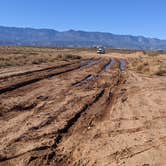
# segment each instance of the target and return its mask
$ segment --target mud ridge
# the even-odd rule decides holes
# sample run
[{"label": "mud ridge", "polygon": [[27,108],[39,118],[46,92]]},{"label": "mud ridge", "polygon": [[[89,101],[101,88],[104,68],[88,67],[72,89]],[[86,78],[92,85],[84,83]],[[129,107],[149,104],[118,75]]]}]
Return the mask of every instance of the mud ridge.
[{"label": "mud ridge", "polygon": [[100,91],[96,96],[92,102],[88,104],[85,104],[81,110],[77,113],[76,113],[74,117],[70,119],[64,128],[59,130],[58,133],[59,133],[55,140],[55,143],[54,148],[56,148],[59,143],[60,143],[62,139],[64,134],[66,134],[71,127],[76,123],[81,116],[83,112],[86,112],[90,106],[91,106],[95,103],[104,95],[105,89],[104,89]]},{"label": "mud ridge", "polygon": [[50,148],[54,150],[56,149],[59,143],[60,143],[64,136],[64,134],[68,133],[69,129],[76,123],[81,116],[82,114],[83,113],[88,110],[88,108],[98,101],[104,94],[105,90],[106,89],[102,89],[95,97],[92,102],[88,103],[90,104],[85,104],[81,110],[72,117],[62,129],[58,130],[56,135],[58,136],[55,139],[55,143],[51,146],[42,146],[38,147],[26,152],[15,156],[9,157],[1,156],[0,154],[0,162],[2,162],[16,158],[21,156],[27,153],[34,151],[46,150]]},{"label": "mud ridge", "polygon": [[87,79],[93,75],[90,74],[88,75],[84,78],[83,79],[72,84],[72,86],[76,86]]},{"label": "mud ridge", "polygon": [[94,76],[90,74],[84,78],[83,79],[72,84],[72,86],[79,86],[93,79],[94,77]]},{"label": "mud ridge", "polygon": [[71,63],[58,66],[49,67],[36,70],[31,71],[27,71],[23,73],[14,74],[0,77],[0,80],[9,78],[19,76],[23,76],[29,74],[33,74],[39,72],[52,70],[64,67],[75,64],[76,62],[75,63]]},{"label": "mud ridge", "polygon": [[70,72],[74,70],[76,70],[80,68],[80,66],[77,67],[63,71],[57,73],[49,74],[48,75],[37,78],[35,78],[31,80],[26,81],[15,84],[5,88],[0,89],[0,94],[6,93],[7,92],[12,91],[14,90],[30,84],[40,81],[44,79],[50,78],[55,76],[59,76],[58,75]]},{"label": "mud ridge", "polygon": [[100,57],[99,59],[93,60],[93,59],[88,61],[88,63],[80,67],[80,69],[83,69],[97,64],[101,62],[102,60]]},{"label": "mud ridge", "polygon": [[31,84],[42,80],[45,79],[60,75],[61,74],[67,73],[72,71],[74,70],[81,69],[85,69],[82,67],[89,67],[98,63],[102,61],[102,59],[99,59],[95,60],[90,60],[90,63],[88,59],[88,63],[89,62],[87,65],[86,61],[84,64],[80,64],[80,65],[74,68],[68,69],[67,70],[55,73],[53,73],[46,75],[36,78],[22,82],[12,85],[11,85],[8,87],[0,89],[0,94],[6,93],[7,92],[12,91],[14,90],[25,86]]}]

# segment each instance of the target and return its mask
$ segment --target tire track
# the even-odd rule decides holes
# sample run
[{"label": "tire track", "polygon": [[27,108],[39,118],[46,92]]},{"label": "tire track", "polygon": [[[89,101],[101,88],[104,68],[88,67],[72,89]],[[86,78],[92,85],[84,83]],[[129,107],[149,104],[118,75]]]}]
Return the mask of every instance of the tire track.
[{"label": "tire track", "polygon": [[[37,130],[49,125],[53,122],[57,114],[53,117],[49,117],[44,120],[40,124],[35,126],[30,129],[29,137],[27,137],[25,132],[25,140],[18,140],[22,139],[22,135],[20,138],[13,140],[17,142],[14,145],[10,142],[12,146],[5,149],[0,154],[0,162],[5,164],[9,162],[14,159],[19,160],[19,158],[26,158],[27,164],[33,164],[39,160],[43,161],[43,163],[48,162],[53,162],[52,158],[53,159],[57,160],[57,155],[59,156],[58,148],[61,146],[61,142],[67,138],[69,132],[70,134],[74,128],[80,127],[79,125],[80,121],[85,118],[87,123],[90,119],[89,125],[91,125],[91,120],[99,121],[106,116],[108,107],[112,103],[113,99],[112,89],[117,88],[117,86],[120,82],[120,74],[116,74],[121,72],[119,72],[118,63],[116,66],[115,71],[111,70],[107,71],[103,70],[105,66],[111,63],[108,59],[104,61],[99,59],[92,63],[90,61],[89,64],[83,64],[85,67],[82,68],[81,64],[73,67],[67,69],[69,70],[63,69],[66,71],[58,71],[55,73],[50,73],[45,76],[35,78],[34,82],[37,82],[43,79],[53,77],[57,75],[64,74],[75,70],[79,72],[83,69],[88,68],[88,70],[83,71],[82,75],[82,79],[72,84],[73,81],[70,83],[69,88],[73,89],[73,92],[82,93],[86,90],[94,90],[95,93],[90,95],[90,100],[86,102],[82,100],[81,107],[76,107],[78,111],[75,111],[69,115],[70,114],[64,114],[67,115],[66,119],[61,116],[65,123],[62,123],[61,128],[58,126],[52,133],[48,133],[48,137],[50,136],[53,142],[50,144],[47,143],[47,134],[43,133],[46,142],[41,144],[35,144],[34,142],[34,147],[31,149],[22,150],[18,151],[15,155],[12,148],[21,147],[24,142],[28,143],[34,139],[41,138],[41,136],[32,132],[35,130]],[[76,86],[80,83],[85,83],[90,87],[85,87],[75,88],[70,85]],[[8,89],[7,93],[8,92],[21,87],[28,85],[29,83],[25,81],[25,85],[19,85],[19,87],[12,87],[15,89]],[[73,102],[68,103],[69,107],[73,106]],[[66,79],[65,75],[61,78],[65,77],[64,81],[68,81],[70,77]],[[79,80],[81,77],[75,76],[74,79]],[[101,109],[98,110],[99,105],[102,105]],[[100,64],[94,67],[89,68],[90,67],[97,64]],[[20,145],[16,144],[22,141]],[[93,83],[95,86],[91,87]],[[29,158],[25,157],[29,155]],[[69,94],[74,95],[70,92]],[[111,77],[108,75],[111,74]]]},{"label": "tire track", "polygon": [[110,61],[102,66],[104,67],[101,67],[101,68],[97,73],[93,74],[89,74],[82,79],[78,81],[77,81],[71,85],[77,87],[78,87],[88,83],[91,81],[97,81],[95,80],[99,79],[100,74],[102,74],[106,72],[108,73],[111,71],[109,71],[111,68],[112,67],[116,64],[116,61],[114,59],[110,59],[112,60],[108,60]]},{"label": "tire track", "polygon": [[71,119],[68,120],[66,124],[63,128],[58,130],[56,133],[55,140],[54,139],[54,144],[51,146],[41,146],[28,151],[17,155],[11,156],[9,157],[0,155],[0,162],[4,162],[21,156],[27,153],[34,151],[46,150],[51,148],[52,149],[56,150],[58,144],[60,143],[64,136],[69,130],[78,120],[81,117],[82,113],[86,112],[88,109],[102,97],[105,91],[106,90],[102,89],[95,95],[95,97],[91,99],[93,100],[83,106],[81,110],[75,114],[74,115]]},{"label": "tire track", "polygon": [[120,62],[119,67],[122,72],[124,72],[126,68],[126,61],[123,59],[121,59]]},{"label": "tire track", "polygon": [[109,160],[113,161],[112,162],[116,161],[118,163],[122,160],[129,158],[130,158],[139,154],[143,153],[152,149],[158,148],[160,146],[165,145],[165,137],[160,138],[158,139],[161,140],[161,143],[157,143],[156,145],[153,141],[147,141],[144,143],[140,145],[136,145],[131,147],[125,148],[119,151],[117,151],[114,153],[108,156]]},{"label": "tire track", "polygon": [[[112,85],[111,87],[107,86],[104,89],[104,93],[96,103],[90,107],[86,113],[85,113],[78,119],[77,124],[74,125],[68,133],[70,133],[68,135],[64,136],[63,140],[59,146],[58,145],[58,150],[55,154],[56,157],[53,163],[55,163],[58,165],[65,165],[71,161],[73,161],[74,160],[72,155],[71,148],[72,147],[73,151],[75,151],[74,149],[78,150],[77,147],[78,145],[79,147],[79,142],[77,139],[77,135],[82,134],[83,130],[85,135],[86,132],[88,135],[88,130],[93,130],[97,124],[98,123],[100,123],[108,114],[116,98],[114,95],[114,91],[116,91],[117,86]],[[70,144],[69,147],[66,147],[65,141],[70,142],[71,142],[71,146]],[[82,138],[79,137],[80,140],[85,140],[86,142],[86,136],[82,135]],[[75,141],[72,145],[72,140],[76,140]]]},{"label": "tire track", "polygon": [[[4,114],[1,113],[1,115],[3,118],[4,121],[5,116],[7,121],[8,117],[12,116],[12,117],[14,116],[15,117],[25,110],[26,112],[26,110],[30,111],[28,109],[24,109],[25,106],[34,105],[34,104],[36,105],[40,105],[40,96],[36,98],[32,98],[33,101],[32,102],[30,98],[27,99],[31,101],[31,102],[27,104],[27,101],[25,100],[22,101],[24,102],[18,103],[18,102],[12,107],[11,108],[9,107],[6,108],[6,112],[5,109],[3,112]],[[94,69],[98,69],[96,70],[98,71],[95,70],[95,74],[97,72],[97,74],[99,69],[100,70],[106,61],[101,61],[103,62],[99,64],[94,67],[95,68],[91,67],[86,70],[86,73],[92,73],[92,70]],[[74,80],[76,79],[77,80],[77,76],[78,75],[73,73],[81,73],[85,71],[81,69],[78,70],[77,70],[73,72],[72,72],[76,77],[74,77],[71,75],[67,75],[65,76],[64,74],[64,78],[70,79],[71,77],[72,76],[73,79],[71,80],[69,81],[71,81],[71,85],[74,84],[72,80],[75,79]],[[46,94],[45,98],[42,94],[41,98],[42,96],[42,102],[44,98],[44,100],[47,100],[48,99],[47,103],[48,101],[49,103],[49,98],[52,96],[54,96],[54,94],[50,95],[52,94]],[[66,94],[67,94],[68,90],[67,88],[66,90],[62,92]],[[69,88],[74,90],[75,88],[71,86],[71,87]],[[14,114],[10,111],[15,111],[15,113]],[[19,93],[17,92],[19,91],[15,92],[13,93]],[[62,77],[59,79],[63,79]],[[25,89],[28,90],[28,89],[29,88]],[[6,100],[8,100],[7,97]],[[2,119],[1,116],[0,119]],[[58,93],[60,93],[59,91]],[[38,95],[37,93],[36,95]],[[77,81],[76,82],[78,83]]]},{"label": "tire track", "polygon": [[114,64],[115,66],[116,62],[114,59],[111,59],[110,62],[109,62],[104,66],[103,71],[108,72],[113,66]]},{"label": "tire track", "polygon": [[31,74],[38,73],[39,71],[39,73],[43,71],[47,71],[48,69],[48,71],[60,68],[68,66],[74,64],[78,63],[76,62],[72,63],[69,63],[57,66],[54,66],[40,69],[36,70],[28,71],[21,73],[14,74],[5,76],[1,76],[0,79],[0,80],[5,79],[6,79],[19,76],[25,76],[29,74]]},{"label": "tire track", "polygon": [[[16,84],[11,85],[7,87],[3,88],[0,89],[0,94],[1,94],[12,91],[19,88],[23,87],[30,84],[38,82],[44,79],[52,78],[52,77],[60,75],[66,73],[79,69],[84,69],[81,67],[89,67],[98,63],[99,63],[99,60],[96,60],[96,62],[95,60],[93,64],[90,60],[90,63],[87,62],[87,63],[80,65],[82,64],[80,64],[73,68],[73,67],[68,69],[64,69],[64,71],[57,72],[49,74],[47,74],[43,76],[38,77],[30,80],[25,80],[27,81],[20,82]],[[101,63],[101,58],[100,61]],[[73,66],[72,64],[71,66]]]}]

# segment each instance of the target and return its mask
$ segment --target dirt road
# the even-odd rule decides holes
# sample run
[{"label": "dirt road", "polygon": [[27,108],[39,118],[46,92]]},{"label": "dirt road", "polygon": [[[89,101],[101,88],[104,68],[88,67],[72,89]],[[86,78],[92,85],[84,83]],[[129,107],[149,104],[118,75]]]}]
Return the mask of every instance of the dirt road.
[{"label": "dirt road", "polygon": [[61,64],[37,68],[27,68],[18,72],[18,70],[9,72],[4,72],[0,73],[0,165],[5,166],[11,165],[13,166],[32,165],[53,165],[57,166],[76,165],[86,165],[90,166],[95,165],[99,166],[110,165],[140,165],[144,166],[151,165],[166,165],[166,108],[166,85],[165,87],[166,78],[146,77],[128,70],[126,60],[106,56],[101,58],[91,58],[75,60]]}]

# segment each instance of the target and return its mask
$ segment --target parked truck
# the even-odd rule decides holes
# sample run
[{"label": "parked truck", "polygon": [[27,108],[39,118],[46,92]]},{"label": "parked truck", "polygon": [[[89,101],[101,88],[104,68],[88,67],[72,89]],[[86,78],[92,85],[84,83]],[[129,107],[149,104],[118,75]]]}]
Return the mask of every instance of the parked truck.
[{"label": "parked truck", "polygon": [[105,50],[104,47],[98,47],[97,54],[105,54]]}]

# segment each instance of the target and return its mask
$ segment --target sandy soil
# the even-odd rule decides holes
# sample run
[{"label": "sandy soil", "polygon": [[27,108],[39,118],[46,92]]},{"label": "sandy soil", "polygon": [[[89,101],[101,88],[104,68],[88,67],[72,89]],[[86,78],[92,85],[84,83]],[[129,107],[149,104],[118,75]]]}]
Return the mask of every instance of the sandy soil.
[{"label": "sandy soil", "polygon": [[[92,51],[80,50],[76,53],[83,57],[83,59],[70,60],[65,62],[60,60],[54,64],[31,65],[11,68],[5,68],[0,70],[0,165],[5,166],[19,166],[34,165],[38,166],[43,165],[68,166],[111,166],[166,166],[166,103],[166,77],[157,75],[149,69],[156,65],[156,59],[149,57],[141,52],[137,52],[132,54],[108,53],[102,56],[98,56]],[[144,69],[136,67],[140,65],[140,56],[143,63],[148,60],[149,72],[143,73]],[[165,65],[165,55],[157,56],[161,63]],[[124,60],[127,63],[123,66]]]}]

